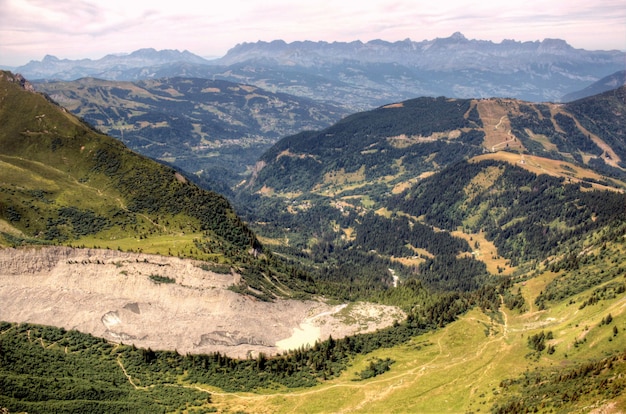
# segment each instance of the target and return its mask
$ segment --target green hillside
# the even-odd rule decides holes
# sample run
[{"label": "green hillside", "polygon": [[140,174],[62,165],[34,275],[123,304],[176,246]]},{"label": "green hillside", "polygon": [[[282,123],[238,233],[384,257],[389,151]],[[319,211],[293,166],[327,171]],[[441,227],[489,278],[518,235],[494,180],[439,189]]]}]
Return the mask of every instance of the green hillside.
[{"label": "green hillside", "polygon": [[556,250],[562,250],[567,244],[576,245],[582,236],[626,219],[626,197],[623,192],[591,190],[589,185],[568,183],[565,179],[546,175],[536,175],[520,167],[493,160],[484,160],[479,162],[460,162],[438,174],[425,179],[410,190],[391,199],[386,204],[388,208],[401,211],[414,217],[421,217],[425,223],[451,232],[460,229],[467,233],[483,233],[496,246],[499,254],[509,259],[512,266],[544,259]]},{"label": "green hillside", "polygon": [[249,184],[255,191],[264,187],[278,192],[322,190],[338,193],[344,190],[340,183],[372,187],[376,185],[393,189],[394,185],[414,178],[425,172],[438,171],[451,164],[483,153],[505,150],[528,155],[539,156],[583,166],[607,177],[625,179],[624,125],[623,112],[625,87],[598,96],[563,105],[530,103],[514,100],[494,99],[472,100],[423,97],[389,105],[352,115],[324,130],[304,132],[282,139],[261,157],[262,167]]},{"label": "green hillside", "polygon": [[420,98],[352,115],[324,130],[305,132],[283,139],[264,154],[261,161],[267,165],[253,179],[254,188],[266,186],[279,191],[307,190],[336,187],[333,178],[344,176],[346,181],[360,181],[366,186],[400,180],[404,177],[414,177],[439,165],[446,165],[464,157],[482,153],[481,145],[484,134],[478,130],[478,118],[475,107],[470,100],[451,100],[443,98]]},{"label": "green hillside", "polygon": [[[223,196],[201,189],[175,170],[133,152],[118,141],[91,129],[61,107],[46,100],[44,96],[26,89],[29,85],[21,78],[4,71],[1,76],[0,133],[0,245],[15,246],[26,244],[61,244],[79,247],[97,247],[203,259],[210,262],[231,264],[241,270],[244,277],[264,297],[272,297],[275,287],[259,275],[270,264],[253,258],[264,251],[255,236],[240,219]],[[280,278],[284,270],[275,270]]]}]

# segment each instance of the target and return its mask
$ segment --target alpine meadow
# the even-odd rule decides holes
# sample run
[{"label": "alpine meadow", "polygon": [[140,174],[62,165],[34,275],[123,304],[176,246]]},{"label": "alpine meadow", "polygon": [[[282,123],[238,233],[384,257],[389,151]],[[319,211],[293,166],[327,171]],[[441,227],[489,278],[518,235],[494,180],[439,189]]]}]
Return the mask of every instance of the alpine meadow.
[{"label": "alpine meadow", "polygon": [[626,413],[626,91],[622,52],[588,52],[558,40],[495,43],[468,39],[458,32],[449,38],[420,42],[261,42],[240,44],[212,62],[187,52],[142,50],[129,55],[77,61],[48,58],[0,74],[0,413],[529,413]]}]

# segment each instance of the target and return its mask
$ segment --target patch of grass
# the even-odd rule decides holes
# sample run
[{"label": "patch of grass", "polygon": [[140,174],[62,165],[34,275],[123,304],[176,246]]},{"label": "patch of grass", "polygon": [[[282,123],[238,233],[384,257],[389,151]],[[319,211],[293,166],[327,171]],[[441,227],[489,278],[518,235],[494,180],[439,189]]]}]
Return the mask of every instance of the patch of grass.
[{"label": "patch of grass", "polygon": [[484,232],[470,234],[460,231],[454,231],[450,233],[454,236],[461,238],[467,241],[473,251],[474,258],[486,264],[488,272],[495,275],[510,275],[515,271],[515,267],[511,266],[508,260],[498,254],[497,249],[493,242],[486,239]]},{"label": "patch of grass", "polygon": [[149,279],[158,284],[173,284],[177,281],[173,278],[165,276],[155,274],[151,274],[150,276],[149,274]]},{"label": "patch of grass", "polygon": [[[555,160],[526,154],[522,155],[504,151],[480,155],[472,158],[472,162],[478,162],[485,159],[489,159],[505,161],[513,165],[516,165],[536,174],[549,174],[555,176],[574,180],[587,181],[591,182],[592,187],[600,189],[612,189],[608,187],[599,184],[595,181],[602,180],[602,176],[592,170],[580,167],[574,164],[565,162],[561,160]],[[607,182],[620,189],[626,187],[626,183],[620,180],[613,178]]]},{"label": "patch of grass", "polygon": [[198,249],[194,241],[203,237],[202,233],[190,233],[154,234],[150,235],[148,231],[144,232],[149,236],[131,237],[120,232],[111,231],[95,236],[91,236],[83,237],[76,241],[70,244],[74,247],[100,248],[150,254],[157,254],[187,258],[191,258],[213,262],[224,262],[224,255],[219,253],[208,253]]}]

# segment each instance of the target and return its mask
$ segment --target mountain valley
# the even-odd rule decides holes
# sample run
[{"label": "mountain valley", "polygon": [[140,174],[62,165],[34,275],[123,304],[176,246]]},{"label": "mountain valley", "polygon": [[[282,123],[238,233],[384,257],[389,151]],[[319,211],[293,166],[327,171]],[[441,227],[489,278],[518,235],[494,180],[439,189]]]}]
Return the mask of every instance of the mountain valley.
[{"label": "mountain valley", "polygon": [[[440,259],[439,254],[457,256],[462,252],[472,252],[471,244],[480,238],[489,243],[520,237],[515,248],[504,255],[504,245],[497,246],[498,256],[515,263],[529,246],[543,243],[529,238],[544,238],[553,232],[555,239],[564,240],[575,222],[576,232],[596,223],[602,209],[616,220],[623,215],[623,192],[625,187],[623,133],[624,87],[617,90],[570,104],[535,104],[507,99],[467,100],[439,98],[419,98],[352,115],[325,130],[304,132],[283,139],[264,154],[240,197],[253,212],[247,215],[248,221],[266,244],[272,244],[275,250],[299,257],[302,250],[327,272],[337,274],[328,263],[339,265],[355,255],[371,256],[365,269],[343,269],[343,272],[365,272],[354,278],[369,287],[389,284],[389,275],[384,269],[395,266],[398,274],[421,273]],[[446,261],[447,271],[466,281],[486,272],[479,261],[468,259],[466,276],[457,266],[467,267],[450,256]],[[594,207],[589,204],[587,192],[594,189],[607,198]],[[572,202],[572,220],[560,227],[566,204]],[[542,244],[540,255],[525,259],[543,260],[550,256],[551,247]],[[437,232],[442,230],[452,236],[445,243]],[[460,232],[466,240],[455,240],[454,232]],[[446,251],[439,244],[455,246]],[[369,275],[368,267],[378,269]],[[595,112],[600,105],[607,110]]]},{"label": "mountain valley", "polygon": [[[348,115],[336,107],[272,95],[255,87],[209,80],[176,78],[122,83],[85,78],[71,83],[37,83],[36,88],[46,88],[46,98],[22,77],[3,71],[0,79],[0,406],[16,412],[606,412],[626,411],[624,238],[626,233],[626,87],[562,104],[515,99],[448,96],[387,100],[381,106]],[[95,131],[68,110],[113,133],[133,129],[137,139],[158,123],[151,116],[170,107],[157,101],[200,107],[207,115],[221,110],[222,118],[237,118],[233,139],[267,126],[275,135],[248,141],[257,151],[267,148],[241,185],[229,187],[228,198],[203,188],[198,163],[189,169],[161,165],[148,157],[166,159],[166,152],[149,152],[181,146],[182,135],[172,129],[149,146],[136,145],[141,157],[118,141]],[[236,61],[237,53],[249,48],[248,57],[272,52],[294,63],[317,59],[315,53],[284,54],[289,47],[313,48],[321,45],[241,44],[227,57],[245,73],[250,63]],[[272,102],[278,109],[264,118],[263,107],[245,113],[234,102]],[[192,100],[192,89],[230,89],[233,95]],[[428,49],[478,46],[457,34]],[[227,124],[185,118],[189,132]],[[571,50],[559,42],[541,42],[514,47]],[[388,44],[353,44],[352,48],[390,48]],[[191,134],[196,143],[207,144],[209,133]],[[184,110],[169,113],[168,123],[182,119]],[[586,57],[611,61],[613,53]],[[397,48],[417,46],[414,41],[393,45]],[[355,99],[352,106],[372,105]]]},{"label": "mountain valley", "polygon": [[237,185],[263,152],[280,138],[303,130],[323,128],[340,119],[347,111],[338,107],[280,93],[272,93],[253,86],[205,79],[182,78],[151,79],[130,83],[84,78],[71,82],[46,82],[34,84],[36,88],[102,132],[118,138],[132,149],[152,158],[168,163],[196,177],[206,186],[215,188],[222,193]]}]

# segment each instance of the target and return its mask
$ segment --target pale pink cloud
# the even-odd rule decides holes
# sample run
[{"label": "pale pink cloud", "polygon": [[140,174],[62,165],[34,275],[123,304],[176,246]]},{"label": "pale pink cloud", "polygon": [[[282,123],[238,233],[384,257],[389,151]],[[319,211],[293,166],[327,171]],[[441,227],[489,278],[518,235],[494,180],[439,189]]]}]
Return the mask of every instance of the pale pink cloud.
[{"label": "pale pink cloud", "polygon": [[48,53],[63,58],[98,58],[110,53],[129,52],[146,46],[161,49],[186,49],[203,56],[220,56],[237,43],[281,39],[289,42],[299,40],[349,41],[381,39],[391,41],[410,39],[418,41],[449,36],[458,30],[469,38],[498,41],[505,39],[525,41],[542,40],[546,38],[562,38],[575,47],[589,49],[626,49],[626,3],[622,0],[597,0],[593,2],[578,0],[509,0],[505,2],[483,2],[460,0],[435,1],[429,0],[332,0],[305,1],[283,0],[231,0],[219,2],[199,2],[195,0],[109,0],[105,2],[97,0],[0,0],[0,65],[19,65],[33,59],[39,60]]}]

